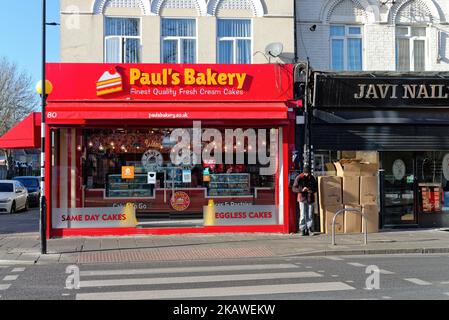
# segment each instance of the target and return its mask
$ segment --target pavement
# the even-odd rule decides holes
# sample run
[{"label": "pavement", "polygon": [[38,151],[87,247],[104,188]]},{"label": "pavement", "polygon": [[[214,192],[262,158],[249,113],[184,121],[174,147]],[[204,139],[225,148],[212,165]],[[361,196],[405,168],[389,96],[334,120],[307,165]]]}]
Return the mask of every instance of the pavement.
[{"label": "pavement", "polygon": [[337,245],[331,246],[331,235],[319,234],[304,237],[298,234],[210,234],[156,235],[113,237],[80,237],[52,239],[48,240],[48,254],[41,256],[38,228],[38,209],[12,215],[0,214],[0,261],[1,265],[52,264],[72,264],[121,263],[176,261],[198,261],[220,259],[263,258],[282,258],[295,257],[388,254],[416,254],[449,253],[449,232],[444,229],[424,229],[390,230],[368,235],[368,244],[364,246],[362,234],[336,234]]}]

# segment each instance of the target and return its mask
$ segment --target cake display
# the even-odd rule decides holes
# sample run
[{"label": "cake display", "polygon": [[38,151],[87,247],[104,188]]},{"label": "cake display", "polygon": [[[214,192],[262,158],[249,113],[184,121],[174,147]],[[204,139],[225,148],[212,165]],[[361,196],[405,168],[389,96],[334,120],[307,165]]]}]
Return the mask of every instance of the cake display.
[{"label": "cake display", "polygon": [[116,69],[112,69],[110,70],[105,72],[96,83],[97,96],[101,96],[117,92],[121,92],[123,89],[122,77],[121,76],[117,71]]}]

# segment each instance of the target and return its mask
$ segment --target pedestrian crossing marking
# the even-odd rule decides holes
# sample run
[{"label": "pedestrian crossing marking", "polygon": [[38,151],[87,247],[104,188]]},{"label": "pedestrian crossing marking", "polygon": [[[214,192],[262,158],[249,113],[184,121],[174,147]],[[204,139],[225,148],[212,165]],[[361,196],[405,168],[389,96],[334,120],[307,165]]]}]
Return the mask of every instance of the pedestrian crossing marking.
[{"label": "pedestrian crossing marking", "polygon": [[12,285],[10,284],[0,284],[0,290],[5,290],[10,289],[8,288]]},{"label": "pedestrian crossing marking", "polygon": [[322,277],[320,274],[313,272],[288,272],[286,273],[270,273],[254,274],[220,275],[199,276],[187,277],[154,278],[147,278],[111,279],[103,280],[81,281],[80,286],[81,288],[94,287],[119,286],[155,285],[168,284],[178,284],[195,283],[216,282],[240,281],[255,280],[291,279],[303,278]]},{"label": "pedestrian crossing marking", "polygon": [[352,262],[348,262],[349,265],[357,267],[366,267],[366,265],[360,263]]},{"label": "pedestrian crossing marking", "polygon": [[12,271],[13,273],[18,272],[23,272],[27,269],[23,268],[14,268]]},{"label": "pedestrian crossing marking", "polygon": [[418,285],[423,285],[421,286],[427,285],[431,285],[431,283],[417,278],[405,278],[404,280],[412,283]]},{"label": "pedestrian crossing marking", "polygon": [[335,261],[341,261],[345,259],[339,257],[333,256],[328,256],[324,258]]},{"label": "pedestrian crossing marking", "polygon": [[254,271],[258,270],[281,269],[298,269],[299,267],[294,264],[262,264],[260,265],[242,265],[214,266],[192,267],[183,267],[140,269],[112,270],[101,270],[81,271],[79,275],[83,277],[96,276],[104,276],[127,275],[158,274],[186,273],[201,272],[207,272],[230,271],[240,271],[249,270]]},{"label": "pedestrian crossing marking", "polygon": [[8,275],[4,277],[3,280],[4,281],[13,281],[17,280],[18,276],[19,275]]},{"label": "pedestrian crossing marking", "polygon": [[323,282],[321,283],[306,283],[294,284],[272,285],[245,286],[227,287],[202,288],[198,289],[159,290],[143,291],[107,292],[84,293],[75,295],[77,300],[134,300],[167,299],[196,298],[211,298],[237,296],[271,295],[276,294],[308,293],[328,291],[334,291],[355,290],[355,288],[340,282]]}]

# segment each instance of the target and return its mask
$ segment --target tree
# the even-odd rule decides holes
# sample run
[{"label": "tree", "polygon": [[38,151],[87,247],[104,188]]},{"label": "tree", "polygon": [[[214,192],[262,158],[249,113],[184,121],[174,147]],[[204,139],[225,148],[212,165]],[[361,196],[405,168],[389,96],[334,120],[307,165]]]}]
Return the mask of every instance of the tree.
[{"label": "tree", "polygon": [[[4,58],[0,58],[0,136],[2,136],[30,113],[36,109],[38,105],[38,100],[33,88],[31,76],[27,73],[19,70],[16,64],[3,57]],[[11,171],[12,167],[11,158],[11,153],[7,152],[8,171]]]},{"label": "tree", "polygon": [[31,112],[37,108],[38,103],[37,96],[34,90],[31,77],[28,73],[20,71],[15,63],[9,61],[4,57],[0,59],[0,137],[4,134]]}]

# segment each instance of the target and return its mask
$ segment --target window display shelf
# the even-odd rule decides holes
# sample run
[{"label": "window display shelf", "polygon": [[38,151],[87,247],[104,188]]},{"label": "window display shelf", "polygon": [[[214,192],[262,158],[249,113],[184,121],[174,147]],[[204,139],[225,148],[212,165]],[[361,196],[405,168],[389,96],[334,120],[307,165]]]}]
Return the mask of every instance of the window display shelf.
[{"label": "window display shelf", "polygon": [[243,174],[231,173],[229,174],[211,174],[210,176],[211,180],[209,184],[208,193],[209,196],[251,196],[250,178],[250,174]]},{"label": "window display shelf", "polygon": [[121,178],[121,174],[112,174],[108,176],[108,182],[106,188],[106,197],[115,198],[137,198],[154,197],[154,185],[147,184],[147,174],[136,174],[134,179],[126,180]]}]

